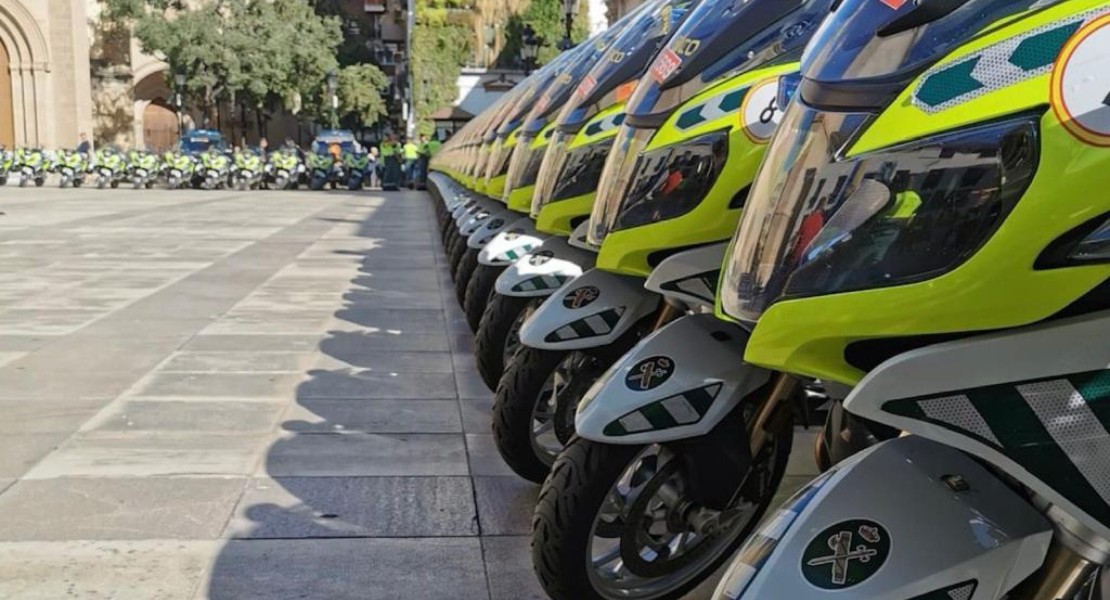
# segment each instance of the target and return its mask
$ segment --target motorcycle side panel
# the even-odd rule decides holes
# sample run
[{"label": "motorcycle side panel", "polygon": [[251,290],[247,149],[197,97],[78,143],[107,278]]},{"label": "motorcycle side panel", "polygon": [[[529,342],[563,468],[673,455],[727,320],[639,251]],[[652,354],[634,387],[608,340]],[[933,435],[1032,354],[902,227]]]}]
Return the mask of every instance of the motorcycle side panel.
[{"label": "motorcycle side panel", "polygon": [[457,226],[460,220],[473,211],[480,209],[479,200],[480,199],[471,197],[466,199],[466,201],[459,204],[452,212],[451,218],[456,222]]},{"label": "motorcycle side panel", "polygon": [[481,250],[493,239],[502,232],[509,230],[518,214],[510,211],[502,211],[495,214],[468,238],[467,244],[470,249]]},{"label": "motorcycle side panel", "polygon": [[648,444],[695,437],[709,433],[741,400],[768,382],[773,372],[742,362],[749,335],[744,329],[720,320],[711,314],[702,313],[683,317],[662,328],[643,340],[617,363],[588,391],[578,409],[575,428],[580,437],[609,444]]},{"label": "motorcycle side panel", "polygon": [[539,246],[545,236],[536,232],[534,221],[529,217],[522,217],[500,231],[482,249],[478,258],[479,264],[490,266],[506,266],[533,249]]},{"label": "motorcycle side panel", "polygon": [[468,238],[480,229],[490,220],[504,211],[494,208],[482,208],[460,223],[459,230],[460,235]]},{"label": "motorcycle side panel", "polygon": [[[717,588],[717,600],[819,599],[840,600],[998,600],[1042,565],[1052,536],[1051,524],[1022,497],[965,453],[915,435],[887,441],[848,459],[793,497],[747,541]],[[952,485],[954,475],[961,478],[961,486]]]},{"label": "motorcycle side panel", "polygon": [[643,278],[620,275],[592,268],[578,278],[555,291],[522,326],[520,333],[521,342],[532,347],[548,350],[576,350],[603,346],[611,344],[641,318],[655,311],[660,304],[660,297],[643,289]]},{"label": "motorcycle side panel", "polygon": [[581,276],[585,271],[593,268],[597,254],[572,247],[568,243],[566,238],[558,237],[550,237],[531,252],[513,262],[498,278],[495,283],[495,291],[500,295],[520,297],[546,297],[567,283]]},{"label": "motorcycle side panel", "polygon": [[1110,455],[1110,416],[1103,410],[1110,398],[1110,310],[1007,331],[938,344],[894,356],[870,372],[847,398],[845,408],[858,415],[953,446],[990,462],[1105,538],[1110,538],[1110,470],[1104,468]]},{"label": "motorcycle side panel", "polygon": [[650,275],[645,284],[646,289],[691,305],[713,309],[719,275],[728,243],[721,243],[685,251],[675,254],[660,262]]},{"label": "motorcycle side panel", "polygon": [[587,233],[589,225],[589,219],[575,227],[570,236],[569,240],[569,244],[574,247],[595,253],[599,250],[587,242]]}]

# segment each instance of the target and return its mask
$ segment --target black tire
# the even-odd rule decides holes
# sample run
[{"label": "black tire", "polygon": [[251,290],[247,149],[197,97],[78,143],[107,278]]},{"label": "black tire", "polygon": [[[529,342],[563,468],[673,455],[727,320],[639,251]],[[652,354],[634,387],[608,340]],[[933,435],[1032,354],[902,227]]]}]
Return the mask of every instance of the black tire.
[{"label": "black tire", "polygon": [[478,266],[478,258],[479,250],[466,247],[456,266],[453,276],[455,285],[456,298],[459,304],[460,308],[464,305],[466,291],[470,280],[475,271]]},{"label": "black tire", "polygon": [[505,267],[478,264],[476,268],[470,277],[462,301],[462,306],[471,330],[477,333],[482,317],[489,302],[496,280],[505,269]]},{"label": "black tire", "polygon": [[552,463],[542,459],[533,446],[532,435],[533,415],[536,403],[548,379],[562,361],[567,358],[568,352],[543,350],[522,346],[497,385],[492,412],[492,429],[496,445],[502,458],[514,472],[523,478],[538,483],[543,482],[552,468]]},{"label": "black tire", "polygon": [[518,319],[531,306],[537,306],[542,302],[543,298],[528,298],[505,296],[494,293],[486,307],[475,337],[475,353],[478,370],[483,380],[491,391],[495,391],[508,363],[505,351],[508,339]]},{"label": "black tire", "polygon": [[446,255],[449,255],[452,248],[458,235],[457,229],[452,226],[445,233],[443,237],[443,248]]},{"label": "black tire", "polygon": [[452,276],[456,273],[460,262],[467,249],[467,244],[468,236],[465,236],[460,233],[457,237],[452,247],[448,258]]},{"label": "black tire", "polygon": [[[627,446],[606,444],[575,437],[562,452],[542,488],[533,518],[532,555],[535,572],[547,594],[555,600],[607,600],[593,586],[587,573],[589,545],[595,519],[613,484],[646,446]],[[792,443],[792,426],[788,423],[786,431],[774,439],[777,446],[767,493],[736,537],[716,558],[681,585],[664,594],[651,596],[652,600],[677,600],[701,583],[729,559],[759,523],[771,502],[784,474]],[[709,469],[718,468],[714,465],[705,465]]]}]

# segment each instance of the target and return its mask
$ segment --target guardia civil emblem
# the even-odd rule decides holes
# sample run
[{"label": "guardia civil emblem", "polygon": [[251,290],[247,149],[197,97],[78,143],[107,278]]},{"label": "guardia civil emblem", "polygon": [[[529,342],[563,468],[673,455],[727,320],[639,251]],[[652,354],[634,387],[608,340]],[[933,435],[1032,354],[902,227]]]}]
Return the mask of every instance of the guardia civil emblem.
[{"label": "guardia civil emblem", "polygon": [[600,293],[599,289],[594,286],[585,286],[574,289],[563,298],[563,305],[569,309],[578,309],[587,306],[593,302],[599,297]]},{"label": "guardia civil emblem", "polygon": [[550,251],[541,251],[529,255],[528,261],[531,266],[540,266],[548,262],[555,255]]},{"label": "guardia civil emblem", "polygon": [[816,587],[829,590],[845,589],[862,583],[879,571],[889,556],[891,544],[888,532],[879,524],[869,520],[857,519],[842,522],[827,528],[815,537],[807,546],[803,554],[801,567],[805,579]]},{"label": "guardia civil emblem", "polygon": [[670,357],[662,356],[655,356],[643,360],[634,365],[626,377],[625,381],[628,388],[634,391],[647,391],[659,386],[669,379],[673,373],[675,367],[674,362]]}]

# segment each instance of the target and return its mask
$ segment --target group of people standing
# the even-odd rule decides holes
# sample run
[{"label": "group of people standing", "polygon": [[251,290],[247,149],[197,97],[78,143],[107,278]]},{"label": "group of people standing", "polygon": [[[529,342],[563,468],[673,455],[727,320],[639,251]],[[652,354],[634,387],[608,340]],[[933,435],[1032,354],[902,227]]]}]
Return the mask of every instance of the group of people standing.
[{"label": "group of people standing", "polygon": [[388,188],[395,186],[413,188],[423,184],[426,175],[428,162],[441,146],[440,140],[421,134],[417,141],[410,138],[398,137],[390,134],[382,141],[380,153],[383,164],[381,176],[383,187]]}]

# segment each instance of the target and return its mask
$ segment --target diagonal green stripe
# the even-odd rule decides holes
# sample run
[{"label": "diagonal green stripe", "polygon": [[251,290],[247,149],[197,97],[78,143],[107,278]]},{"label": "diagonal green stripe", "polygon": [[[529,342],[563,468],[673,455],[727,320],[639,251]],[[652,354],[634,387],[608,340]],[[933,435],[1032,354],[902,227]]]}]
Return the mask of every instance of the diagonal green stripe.
[{"label": "diagonal green stripe", "polygon": [[602,132],[601,121],[597,121],[587,126],[585,133],[588,136],[592,136]]},{"label": "diagonal green stripe", "polygon": [[655,402],[640,409],[641,414],[649,421],[655,430],[665,429],[677,426],[678,424],[670,414],[660,402]]},{"label": "diagonal green stripe", "polygon": [[1068,378],[1077,391],[1084,399],[1092,412],[1104,427],[1110,430],[1110,371],[1098,371],[1081,373],[1069,376]]},{"label": "diagonal green stripe", "polygon": [[1082,25],[1082,21],[1076,21],[1039,34],[1028,37],[1022,40],[1010,55],[1009,62],[1026,71],[1031,71],[1047,66],[1055,61],[1065,43],[1078,28]]},{"label": "diagonal green stripe", "polygon": [[734,91],[726,95],[722,100],[719,107],[724,111],[733,111],[739,108],[748,89],[745,89]]},{"label": "diagonal green stripe", "polygon": [[978,56],[928,76],[922,84],[917,94],[917,100],[931,107],[940,105],[981,88],[984,85],[972,77],[972,72],[982,57]]},{"label": "diagonal green stripe", "polygon": [[701,123],[705,120],[701,113],[703,106],[698,106],[682,114],[676,121],[675,125],[681,129],[685,129]]},{"label": "diagonal green stripe", "polygon": [[700,415],[704,417],[708,411],[714,399],[721,389],[721,383],[712,385],[688,391],[683,394],[685,398],[698,413]]},{"label": "diagonal green stripe", "polygon": [[580,320],[571,323],[570,326],[579,337],[591,337],[596,335],[590,327],[586,324],[584,320]]},{"label": "diagonal green stripe", "polygon": [[610,327],[610,329],[614,328],[620,319],[620,313],[615,309],[610,309],[599,314],[600,318]]}]

